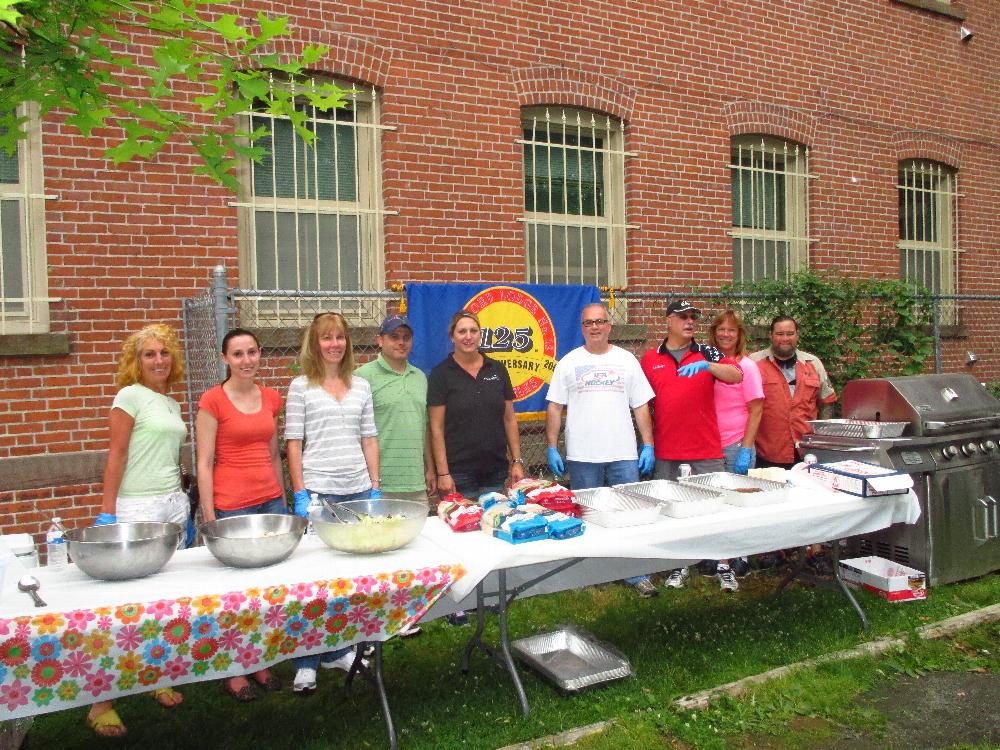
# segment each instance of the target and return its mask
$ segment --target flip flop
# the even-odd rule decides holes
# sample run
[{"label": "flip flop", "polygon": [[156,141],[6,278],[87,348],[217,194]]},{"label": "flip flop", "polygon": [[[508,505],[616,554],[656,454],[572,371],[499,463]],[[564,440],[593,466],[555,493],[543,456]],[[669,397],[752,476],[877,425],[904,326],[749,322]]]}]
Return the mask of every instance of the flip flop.
[{"label": "flip flop", "polygon": [[221,682],[223,692],[227,693],[239,702],[246,703],[254,701],[257,697],[256,691],[249,682],[238,690],[231,688],[229,679],[225,679]]},{"label": "flip flop", "polygon": [[88,726],[99,736],[106,738],[112,738],[123,737],[127,734],[127,730],[116,711],[113,707],[92,718],[88,713],[87,720]]},{"label": "flip flop", "polygon": [[177,691],[169,687],[155,689],[152,693],[154,699],[164,707],[171,708],[180,704],[183,700],[183,695]]}]

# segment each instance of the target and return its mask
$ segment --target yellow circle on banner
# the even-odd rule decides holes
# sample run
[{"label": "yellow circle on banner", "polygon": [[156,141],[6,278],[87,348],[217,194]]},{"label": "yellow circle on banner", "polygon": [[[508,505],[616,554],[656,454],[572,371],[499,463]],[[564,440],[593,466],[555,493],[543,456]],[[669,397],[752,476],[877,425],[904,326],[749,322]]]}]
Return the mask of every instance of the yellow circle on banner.
[{"label": "yellow circle on banner", "polygon": [[482,330],[481,351],[504,364],[509,372],[516,400],[522,400],[533,395],[549,382],[556,363],[556,333],[550,316],[541,303],[531,295],[514,287],[498,286],[485,289],[470,299],[465,308],[478,315]]}]

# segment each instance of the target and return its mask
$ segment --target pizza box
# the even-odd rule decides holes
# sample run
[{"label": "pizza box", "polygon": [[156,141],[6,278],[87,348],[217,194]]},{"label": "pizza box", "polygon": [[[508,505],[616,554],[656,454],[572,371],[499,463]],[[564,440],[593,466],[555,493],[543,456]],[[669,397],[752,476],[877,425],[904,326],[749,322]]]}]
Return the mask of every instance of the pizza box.
[{"label": "pizza box", "polygon": [[841,577],[845,583],[869,590],[891,602],[915,601],[927,599],[926,575],[919,570],[876,556],[870,556],[840,560],[840,569]]},{"label": "pizza box", "polygon": [[913,481],[910,475],[874,464],[855,460],[847,460],[831,463],[817,463],[809,466],[809,475],[831,490],[842,492],[861,497],[870,497],[903,494],[912,488]]}]

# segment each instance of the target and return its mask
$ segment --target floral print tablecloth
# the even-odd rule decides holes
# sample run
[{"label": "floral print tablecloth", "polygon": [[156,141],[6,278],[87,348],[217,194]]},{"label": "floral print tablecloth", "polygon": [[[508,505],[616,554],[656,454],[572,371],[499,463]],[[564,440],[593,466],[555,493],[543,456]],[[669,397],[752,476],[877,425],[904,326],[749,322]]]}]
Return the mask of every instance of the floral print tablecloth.
[{"label": "floral print tablecloth", "polygon": [[385,640],[417,620],[466,570],[460,565],[439,565],[360,576],[246,589],[224,593],[21,616],[0,620],[0,714],[9,719],[70,708],[133,693],[185,683],[245,674],[297,655],[321,652],[362,641]]}]

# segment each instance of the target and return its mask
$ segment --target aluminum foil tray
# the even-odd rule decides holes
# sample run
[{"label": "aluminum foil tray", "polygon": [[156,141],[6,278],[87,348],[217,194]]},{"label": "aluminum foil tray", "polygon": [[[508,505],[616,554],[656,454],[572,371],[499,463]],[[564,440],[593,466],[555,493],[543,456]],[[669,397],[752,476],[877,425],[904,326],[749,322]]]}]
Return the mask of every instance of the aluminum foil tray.
[{"label": "aluminum foil tray", "polygon": [[789,499],[787,483],[753,477],[726,472],[714,472],[709,474],[694,475],[678,480],[682,484],[715,489],[721,491],[721,501],[727,504],[748,507],[753,507],[783,502]]},{"label": "aluminum foil tray", "polygon": [[681,518],[711,514],[723,510],[723,493],[719,490],[692,485],[687,485],[667,480],[652,480],[618,485],[613,488],[629,495],[650,499],[658,503],[662,514],[670,517]]},{"label": "aluminum foil tray", "polygon": [[575,499],[583,510],[583,519],[587,522],[610,528],[636,526],[657,522],[660,518],[660,507],[656,502],[649,499],[619,492],[612,488],[604,487],[574,491]]},{"label": "aluminum foil tray", "polygon": [[813,420],[809,422],[815,434],[819,435],[874,439],[887,438],[893,438],[901,436],[908,424],[907,422],[883,422],[849,419],[827,419],[825,420]]},{"label": "aluminum foil tray", "polygon": [[632,676],[633,670],[627,659],[610,645],[599,641],[591,635],[570,626],[564,626],[554,631],[513,641],[512,646],[516,657],[551,681],[562,691],[573,692],[592,686]]}]

